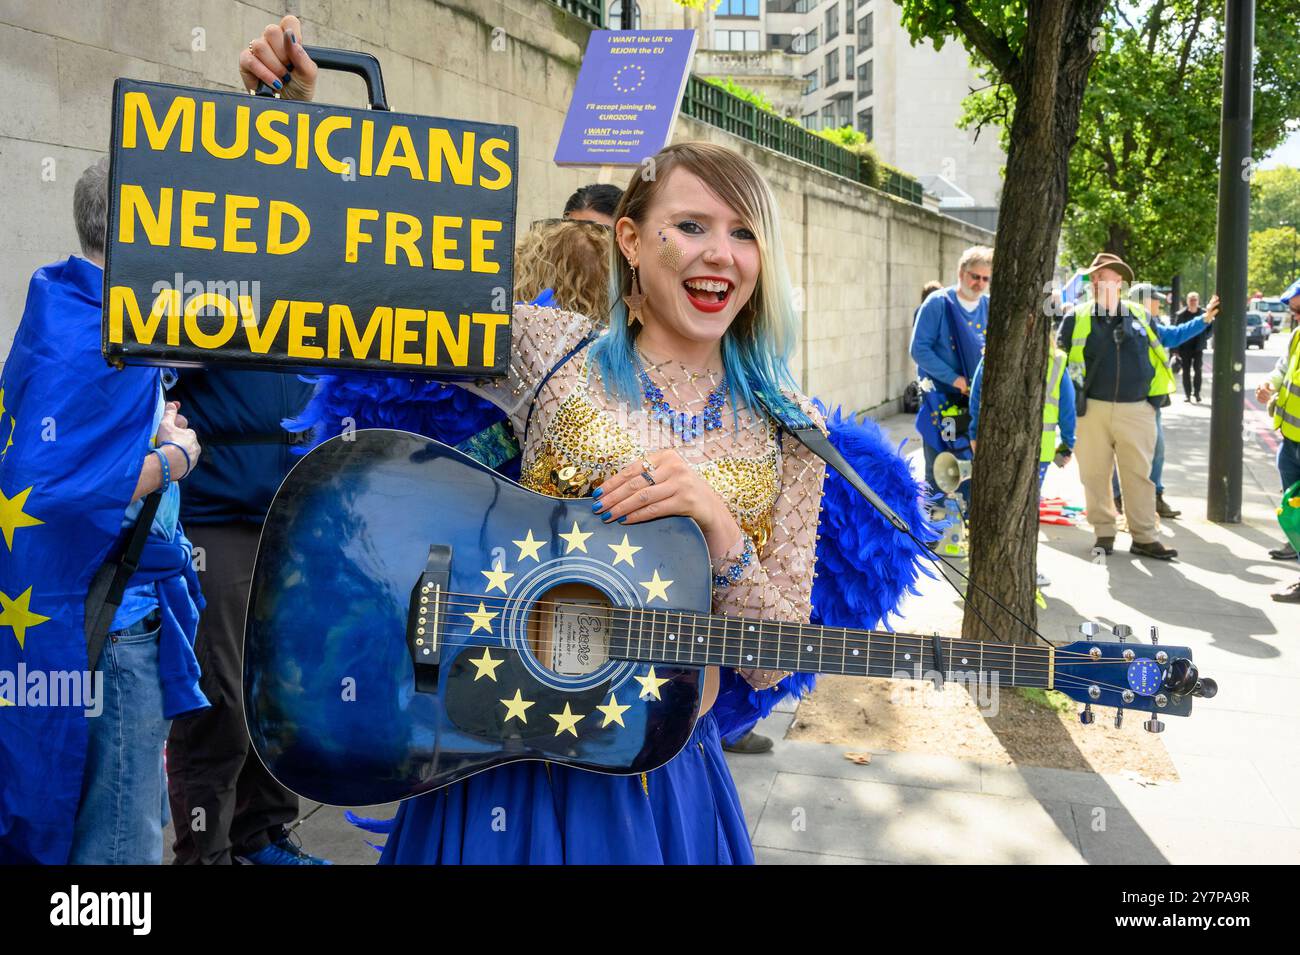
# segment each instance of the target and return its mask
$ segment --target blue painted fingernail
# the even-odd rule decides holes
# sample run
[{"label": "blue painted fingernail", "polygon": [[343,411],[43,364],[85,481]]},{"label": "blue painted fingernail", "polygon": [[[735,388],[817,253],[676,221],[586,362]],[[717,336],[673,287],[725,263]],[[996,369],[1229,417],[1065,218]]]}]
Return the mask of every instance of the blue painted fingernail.
[{"label": "blue painted fingernail", "polygon": [[618,524],[619,523],[625,523],[627,518],[627,514],[617,519]]},{"label": "blue painted fingernail", "polygon": [[297,41],[295,36],[292,31],[288,31],[287,36],[291,44],[296,44]]},{"label": "blue painted fingernail", "polygon": [[272,85],[275,90],[280,90],[283,85],[279,79],[274,80]]},{"label": "blue painted fingernail", "polygon": [[592,506],[593,512],[598,513],[602,510],[603,506],[602,502],[595,502]]},{"label": "blue painted fingernail", "polygon": [[603,488],[596,488],[591,495],[595,498],[599,498],[603,492]]}]

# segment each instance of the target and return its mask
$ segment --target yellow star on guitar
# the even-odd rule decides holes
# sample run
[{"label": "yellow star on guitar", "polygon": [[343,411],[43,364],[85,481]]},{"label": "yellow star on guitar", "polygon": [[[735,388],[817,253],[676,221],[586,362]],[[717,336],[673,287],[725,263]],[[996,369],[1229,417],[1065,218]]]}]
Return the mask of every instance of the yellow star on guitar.
[{"label": "yellow star on guitar", "polygon": [[570,704],[566,701],[564,712],[559,714],[547,714],[553,719],[557,721],[557,727],[555,733],[556,737],[562,732],[568,732],[577,737],[576,726],[577,722],[584,718],[586,714],[573,714],[570,708]]},{"label": "yellow star on guitar", "polygon": [[570,532],[558,535],[568,544],[565,553],[568,554],[577,549],[587,554],[585,542],[595,532],[581,532],[576,521],[574,521]]},{"label": "yellow star on guitar", "polygon": [[474,679],[476,681],[485,675],[495,682],[497,679],[495,675],[495,669],[503,663],[505,659],[499,660],[492,659],[489,648],[483,647],[483,654],[480,658],[469,660],[477,669]]},{"label": "yellow star on guitar", "polygon": [[13,629],[20,648],[25,649],[25,636],[28,628],[48,621],[50,618],[30,611],[29,605],[33,587],[29,588],[15,599],[10,598],[0,591],[0,627],[8,626]]},{"label": "yellow star on guitar", "polygon": [[667,588],[675,581],[661,579],[657,568],[654,572],[652,581],[640,582],[640,586],[646,588],[647,592],[647,602],[657,598],[667,601]]},{"label": "yellow star on guitar", "polygon": [[23,507],[33,487],[29,487],[16,494],[13,498],[8,498],[0,489],[0,530],[9,549],[12,553],[14,532],[17,528],[39,525],[45,523],[24,512]]},{"label": "yellow star on guitar", "polygon": [[522,699],[521,689],[517,689],[513,699],[501,699],[500,701],[507,709],[507,713],[503,722],[507,722],[512,718],[517,718],[523,723],[527,724],[526,713],[526,709],[534,705],[534,701],[527,701]]},{"label": "yellow star on guitar", "polygon": [[529,557],[536,561],[541,562],[538,553],[540,548],[548,542],[547,540],[535,540],[533,533],[529,528],[525,539],[512,541],[520,550],[518,561],[522,561],[525,557]]},{"label": "yellow star on guitar", "polygon": [[480,601],[478,611],[474,612],[462,612],[474,622],[470,632],[472,634],[481,630],[491,633],[490,621],[500,614],[497,612],[490,612],[486,610],[484,602]]},{"label": "yellow star on guitar", "polygon": [[601,725],[603,729],[612,723],[616,723],[620,726],[626,727],[621,716],[626,710],[630,709],[630,705],[619,705],[616,698],[615,694],[611,693],[611,698],[609,703],[605,705],[597,705],[596,709],[602,712],[605,717],[604,721]]},{"label": "yellow star on guitar", "polygon": [[666,678],[656,678],[655,667],[651,666],[647,676],[638,676],[634,678],[642,684],[642,690],[639,695],[641,699],[652,698],[656,700],[662,700],[659,689],[664,684],[670,681]]},{"label": "yellow star on guitar", "polygon": [[485,570],[480,572],[488,579],[488,585],[484,593],[489,593],[495,588],[499,588],[503,594],[507,593],[505,583],[514,576],[514,573],[504,571],[499,563],[491,570]]},{"label": "yellow star on guitar", "polygon": [[634,554],[643,548],[639,546],[630,545],[628,535],[624,534],[621,544],[606,544],[616,555],[612,565],[616,566],[621,562],[625,562],[630,566],[635,567],[632,558]]}]

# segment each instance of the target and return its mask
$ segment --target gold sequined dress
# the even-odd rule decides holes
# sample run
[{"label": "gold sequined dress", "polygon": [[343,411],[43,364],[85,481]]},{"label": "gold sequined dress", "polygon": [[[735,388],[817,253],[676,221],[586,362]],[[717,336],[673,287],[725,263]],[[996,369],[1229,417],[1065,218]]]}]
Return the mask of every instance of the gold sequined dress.
[{"label": "gold sequined dress", "polygon": [[[673,448],[720,494],[743,531],[754,540],[758,555],[735,584],[714,589],[713,612],[791,622],[809,622],[814,564],[814,552],[825,471],[825,463],[788,437],[782,442],[768,419],[741,409],[737,428],[728,404],[723,410],[723,427],[686,442],[665,423],[655,420],[644,402],[634,407],[608,396],[587,347],[563,364],[542,386],[529,421],[529,405],[547,373],[594,329],[594,322],[585,316],[550,308],[524,305],[515,306],[510,375],[499,382],[480,382],[470,388],[506,409],[517,435],[524,441],[521,484],[551,496],[586,496],[606,478],[654,450]],[[710,392],[719,385],[720,373],[644,354],[649,375],[673,410],[702,416]],[[725,554],[714,555],[715,571],[725,568],[744,550],[742,537]],[[819,424],[822,417],[805,397],[794,396]]]}]

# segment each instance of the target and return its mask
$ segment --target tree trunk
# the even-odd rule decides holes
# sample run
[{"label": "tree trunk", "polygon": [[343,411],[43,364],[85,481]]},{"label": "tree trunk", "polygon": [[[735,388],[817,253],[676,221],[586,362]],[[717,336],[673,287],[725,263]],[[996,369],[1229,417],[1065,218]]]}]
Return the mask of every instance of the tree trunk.
[{"label": "tree trunk", "polygon": [[1030,0],[1023,56],[1009,81],[1017,94],[996,241],[978,442],[983,452],[975,454],[970,522],[971,578],[963,627],[964,638],[1035,643],[1036,636],[1015,618],[1036,629],[1036,549],[1038,529],[1037,474],[1051,316],[1048,304],[1068,186],[1069,153],[1075,142],[1088,72],[1104,38],[1096,31],[1106,4],[1103,0],[1069,3]]}]

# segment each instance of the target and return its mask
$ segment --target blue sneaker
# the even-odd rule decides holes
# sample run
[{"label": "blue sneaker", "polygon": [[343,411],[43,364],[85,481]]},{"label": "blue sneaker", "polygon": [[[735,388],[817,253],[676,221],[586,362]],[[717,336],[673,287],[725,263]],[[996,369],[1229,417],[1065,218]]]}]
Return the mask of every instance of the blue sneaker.
[{"label": "blue sneaker", "polygon": [[237,861],[244,864],[261,865],[333,865],[331,861],[309,855],[286,834],[278,841],[271,843],[254,853],[237,857]]}]

